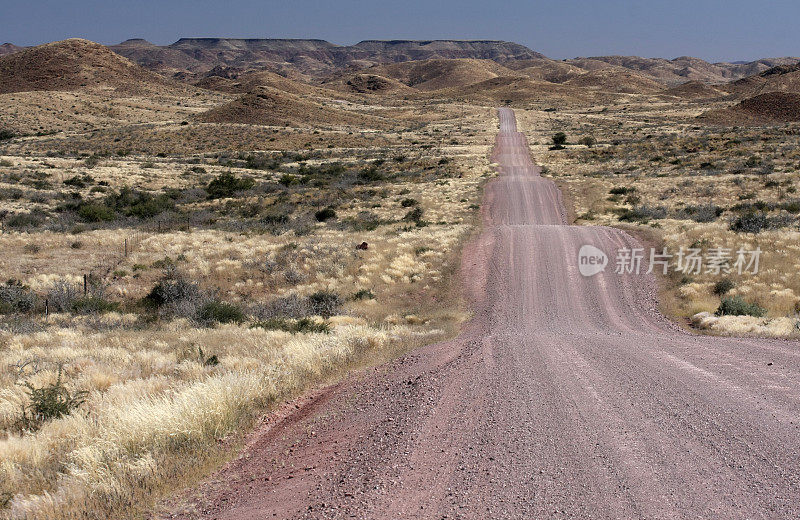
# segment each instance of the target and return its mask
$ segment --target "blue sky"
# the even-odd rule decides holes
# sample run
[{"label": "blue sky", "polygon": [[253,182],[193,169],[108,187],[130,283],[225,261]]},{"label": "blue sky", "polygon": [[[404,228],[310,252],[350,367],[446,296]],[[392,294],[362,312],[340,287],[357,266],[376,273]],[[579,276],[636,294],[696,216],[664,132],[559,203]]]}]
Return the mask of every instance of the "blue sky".
[{"label": "blue sky", "polygon": [[317,0],[271,1],[241,0],[110,1],[92,0],[28,1],[0,0],[0,43],[7,41],[20,45],[30,45],[71,37],[82,37],[107,44],[138,36],[165,45],[185,36],[321,38],[338,44],[351,44],[364,39],[500,39],[521,43],[554,58],[614,54],[672,58],[686,54],[712,60],[747,60],[765,57],[800,55],[800,31],[796,30],[800,14],[800,1],[755,2],[742,0],[714,1],[703,0],[643,1],[505,1],[397,0],[388,2],[379,0],[321,1]]}]

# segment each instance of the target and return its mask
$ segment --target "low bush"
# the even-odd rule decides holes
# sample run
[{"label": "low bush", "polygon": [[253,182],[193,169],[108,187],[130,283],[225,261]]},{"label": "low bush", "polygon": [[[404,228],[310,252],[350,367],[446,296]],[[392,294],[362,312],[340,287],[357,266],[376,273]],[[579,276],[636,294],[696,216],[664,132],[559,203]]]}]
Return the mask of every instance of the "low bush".
[{"label": "low bush", "polygon": [[15,313],[24,313],[32,311],[35,307],[36,301],[36,294],[18,280],[9,280],[4,284],[0,286],[0,313],[4,314]]},{"label": "low bush", "polygon": [[97,295],[90,295],[84,297],[78,298],[73,301],[70,308],[71,311],[77,314],[96,314],[115,311],[119,308],[119,304],[116,302],[112,302],[107,300],[101,296]]},{"label": "low bush", "polygon": [[424,212],[421,208],[417,207],[408,212],[404,217],[403,220],[415,222],[420,222],[424,216]]},{"label": "low bush", "polygon": [[241,323],[245,321],[245,316],[241,308],[234,304],[212,300],[202,305],[199,309],[197,315],[197,319],[202,323],[219,323],[223,324],[228,323]]},{"label": "low bush", "polygon": [[160,309],[167,314],[186,317],[190,317],[196,314],[198,307],[204,302],[205,298],[198,283],[187,280],[171,269],[166,275],[155,285],[144,299],[145,303]]},{"label": "low bush", "polygon": [[22,432],[32,432],[38,430],[46,421],[56,419],[68,415],[83,404],[88,394],[86,391],[77,391],[71,392],[65,385],[62,378],[62,367],[59,366],[56,381],[37,388],[27,381],[21,383],[26,389],[30,402],[22,407],[22,413],[18,423],[18,429]]},{"label": "low bush", "polygon": [[641,206],[637,206],[632,209],[624,209],[619,214],[619,220],[623,221],[644,223],[654,219],[662,219],[666,217],[668,211],[662,206],[651,206],[643,205]]},{"label": "low bush", "polygon": [[696,222],[703,223],[713,222],[717,217],[721,216],[724,211],[721,207],[711,204],[706,204],[697,206],[691,205],[685,207],[678,211],[676,217],[680,219],[688,219]]},{"label": "low bush", "polygon": [[315,212],[315,217],[318,222],[324,222],[328,220],[336,218],[337,215],[335,210],[330,207],[326,207],[326,208],[319,210]]},{"label": "low bush", "polygon": [[731,231],[746,233],[758,233],[765,229],[769,229],[774,226],[774,224],[766,212],[760,211],[750,211],[731,220],[729,227]]},{"label": "low bush", "polygon": [[308,296],[307,301],[309,313],[313,315],[319,315],[326,319],[339,313],[343,303],[341,297],[336,293],[329,291],[318,291]]},{"label": "low bush", "polygon": [[6,222],[6,226],[13,228],[31,228],[41,226],[44,221],[44,215],[38,212],[30,212],[28,213],[18,213],[11,216]]},{"label": "low bush", "polygon": [[293,333],[324,333],[326,334],[330,332],[330,328],[328,324],[324,322],[317,322],[307,318],[301,318],[296,320],[292,320],[284,318],[272,318],[265,320],[256,322],[251,326],[254,328],[262,328],[266,330],[279,330]]},{"label": "low bush", "polygon": [[363,182],[376,182],[381,181],[386,179],[385,175],[374,166],[371,166],[360,171],[358,175],[358,179]]},{"label": "low bush", "polygon": [[78,211],[78,215],[84,222],[95,223],[105,221],[113,221],[116,217],[115,210],[103,204],[99,203],[84,203],[79,206]]},{"label": "low bush", "polygon": [[360,211],[356,217],[346,219],[346,222],[353,231],[373,231],[386,222],[377,215],[368,211]]},{"label": "low bush", "polygon": [[767,310],[754,303],[747,302],[738,296],[723,298],[719,307],[715,313],[717,316],[730,315],[737,315],[735,316],[747,315],[757,317],[762,317],[767,314]]},{"label": "low bush", "polygon": [[608,191],[613,195],[624,195],[635,192],[637,188],[633,187],[621,186],[617,186]]},{"label": "low bush", "polygon": [[353,296],[353,300],[359,301],[360,300],[370,300],[375,299],[374,293],[369,289],[359,289]]},{"label": "low bush", "polygon": [[82,293],[81,289],[78,285],[62,279],[63,280],[55,280],[47,292],[46,296],[50,309],[55,312],[69,312],[72,308],[73,302],[79,298]]},{"label": "low bush", "polygon": [[[175,209],[175,201],[169,194],[163,193],[157,195],[124,187],[118,193],[109,195],[105,201],[105,205],[127,216],[131,216],[143,219],[152,218],[164,212]],[[173,194],[177,197],[179,194]]]},{"label": "low bush", "polygon": [[224,198],[233,196],[236,192],[245,191],[252,188],[255,184],[254,180],[250,178],[238,178],[231,173],[225,172],[213,179],[206,187],[206,191],[210,199]]},{"label": "low bush", "polygon": [[728,278],[723,278],[715,283],[713,287],[713,293],[719,296],[723,296],[732,290],[735,286],[734,282]]}]

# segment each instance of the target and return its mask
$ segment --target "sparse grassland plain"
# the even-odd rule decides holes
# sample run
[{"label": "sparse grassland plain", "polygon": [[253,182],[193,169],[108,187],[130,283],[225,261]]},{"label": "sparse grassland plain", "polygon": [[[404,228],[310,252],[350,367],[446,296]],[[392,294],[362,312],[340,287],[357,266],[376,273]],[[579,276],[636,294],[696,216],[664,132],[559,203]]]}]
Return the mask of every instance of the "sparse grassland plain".
[{"label": "sparse grassland plain", "polygon": [[[557,112],[520,111],[519,117],[526,132],[532,135],[532,155],[560,185],[571,204],[572,215],[577,224],[622,226],[632,230],[645,229],[657,237],[657,245],[675,253],[681,249],[698,248],[705,253],[714,248],[762,250],[757,274],[700,272],[675,277],[664,284],[670,287],[662,304],[667,313],[685,320],[700,312],[715,313],[724,298],[739,297],[768,311],[767,316],[725,316],[695,319],[697,326],[717,333],[795,337],[800,333],[798,315],[800,308],[800,252],[798,227],[800,166],[797,138],[800,128],[795,124],[758,127],[713,127],[692,120],[709,106],[687,103],[631,103]],[[551,136],[558,131],[566,132],[570,143],[564,150],[552,150]],[[590,146],[578,142],[588,136],[597,142]],[[728,281],[724,292],[718,285],[723,279]]]},{"label": "sparse grassland plain", "polygon": [[[197,123],[145,123],[110,128],[101,120],[90,133],[65,132],[10,140],[0,149],[0,193],[3,203],[0,267],[3,275],[0,362],[0,510],[8,518],[114,518],[138,515],[178,481],[197,478],[231,453],[243,430],[276,401],[343,372],[349,366],[374,362],[453,334],[466,315],[451,281],[459,263],[459,246],[474,229],[482,182],[491,174],[487,157],[495,126],[490,108],[440,103],[417,108],[372,107],[393,121],[393,129],[331,128],[295,129]],[[76,407],[51,416],[37,399],[53,388],[50,405],[75,396]]]}]

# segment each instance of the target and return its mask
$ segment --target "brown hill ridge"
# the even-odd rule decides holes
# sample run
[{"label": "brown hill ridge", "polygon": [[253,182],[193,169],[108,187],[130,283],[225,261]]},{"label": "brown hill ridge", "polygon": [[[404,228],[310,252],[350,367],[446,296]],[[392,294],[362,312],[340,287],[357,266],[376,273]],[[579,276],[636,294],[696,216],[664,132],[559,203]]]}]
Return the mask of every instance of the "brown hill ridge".
[{"label": "brown hill ridge", "polygon": [[770,92],[746,99],[735,105],[724,109],[706,112],[699,118],[710,123],[728,125],[756,125],[782,123],[800,121],[800,94],[783,92]]},{"label": "brown hill ridge", "polygon": [[574,77],[563,83],[566,85],[588,88],[595,88],[602,91],[618,93],[639,94],[646,94],[659,92],[665,89],[664,85],[653,79],[629,70],[615,68],[607,69],[604,68],[588,72]]},{"label": "brown hill ridge", "polygon": [[728,93],[712,86],[698,81],[690,81],[668,89],[663,94],[689,100],[713,99],[728,95]]},{"label": "brown hill ridge", "polygon": [[358,114],[312,101],[306,98],[266,86],[260,86],[234,100],[200,114],[197,119],[204,122],[267,125],[305,126],[310,125],[338,125],[379,123],[377,119]]},{"label": "brown hill ridge", "polygon": [[491,60],[463,59],[436,59],[406,62],[372,67],[363,71],[396,80],[405,85],[421,91],[429,91],[470,85],[498,77],[517,76],[520,75]]},{"label": "brown hill ridge", "polygon": [[84,39],[68,39],[25,49],[15,53],[0,57],[0,93],[34,91],[66,91],[80,89],[110,89],[120,93],[138,93],[166,87],[185,88],[141,67],[111,51],[105,46]]},{"label": "brown hill ridge", "polygon": [[353,74],[346,74],[337,75],[327,80],[323,81],[322,86],[339,91],[361,94],[368,94],[385,95],[392,94],[396,95],[411,94],[417,91],[395,79],[372,73],[368,70]]},{"label": "brown hill ridge", "polygon": [[744,63],[710,63],[698,58],[685,56],[669,60],[661,58],[644,58],[636,56],[601,56],[589,58],[578,58],[571,60],[567,60],[567,63],[589,70],[611,67],[619,67],[641,73],[669,86],[676,86],[689,81],[698,81],[706,83],[724,83],[760,73],[772,67],[790,64],[797,62],[798,58],[770,58]]},{"label": "brown hill ridge", "polygon": [[737,95],[749,97],[758,94],[772,92],[781,92],[800,93],[800,63],[794,63],[796,64],[777,66],[760,73],[737,81],[725,86],[727,91]]}]

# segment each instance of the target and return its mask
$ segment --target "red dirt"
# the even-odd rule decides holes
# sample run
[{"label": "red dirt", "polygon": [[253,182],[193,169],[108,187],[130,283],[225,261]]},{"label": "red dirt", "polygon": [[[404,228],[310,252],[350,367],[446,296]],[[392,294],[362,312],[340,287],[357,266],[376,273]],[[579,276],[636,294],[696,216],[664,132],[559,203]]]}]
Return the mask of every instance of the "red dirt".
[{"label": "red dirt", "polygon": [[612,256],[617,247],[638,245],[632,237],[614,228],[566,226],[559,192],[531,161],[524,135],[517,133],[513,111],[502,108],[495,155],[502,176],[487,185],[483,234],[464,251],[464,278],[476,315],[456,340],[421,348],[390,364],[352,376],[264,431],[243,455],[194,492],[188,509],[174,517],[236,520],[274,518],[477,518],[681,518],[758,519],[797,518],[800,514],[800,350],[795,342],[700,337],[681,331],[657,312],[652,277],[614,274],[613,266],[589,279],[578,274],[577,252],[582,244],[593,244]]}]

